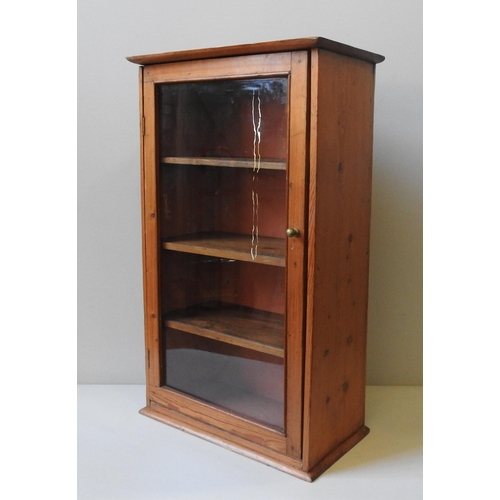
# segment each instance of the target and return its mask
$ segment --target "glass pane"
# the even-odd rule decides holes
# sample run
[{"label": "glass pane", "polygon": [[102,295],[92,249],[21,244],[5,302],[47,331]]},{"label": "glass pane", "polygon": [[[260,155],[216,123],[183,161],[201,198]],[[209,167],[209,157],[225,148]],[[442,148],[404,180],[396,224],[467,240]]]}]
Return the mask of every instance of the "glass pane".
[{"label": "glass pane", "polygon": [[288,78],[261,79],[169,84],[159,85],[160,168],[161,305],[162,309],[164,365],[164,385],[234,413],[278,429],[284,428],[285,273],[286,189],[288,106]]}]

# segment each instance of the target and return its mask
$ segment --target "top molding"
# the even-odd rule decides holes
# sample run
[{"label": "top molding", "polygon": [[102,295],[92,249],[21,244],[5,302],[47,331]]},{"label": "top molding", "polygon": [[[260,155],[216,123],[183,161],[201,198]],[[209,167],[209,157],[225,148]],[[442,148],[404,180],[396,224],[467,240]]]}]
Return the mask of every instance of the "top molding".
[{"label": "top molding", "polygon": [[386,57],[321,37],[312,37],[310,38],[302,38],[247,44],[190,50],[126,57],[130,62],[142,65],[148,65],[173,62],[215,58],[232,56],[282,52],[320,48],[343,55],[359,59],[376,64],[382,62]]}]

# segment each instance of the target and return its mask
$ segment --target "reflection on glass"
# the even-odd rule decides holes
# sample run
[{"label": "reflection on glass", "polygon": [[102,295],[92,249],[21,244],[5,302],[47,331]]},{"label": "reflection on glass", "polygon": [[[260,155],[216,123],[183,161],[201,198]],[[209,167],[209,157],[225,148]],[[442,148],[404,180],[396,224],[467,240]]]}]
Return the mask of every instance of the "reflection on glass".
[{"label": "reflection on glass", "polygon": [[164,382],[167,386],[251,420],[282,430],[284,426],[285,278],[286,185],[288,101],[287,96],[288,78],[259,79],[170,84],[159,86],[160,170],[161,303],[164,331]]}]

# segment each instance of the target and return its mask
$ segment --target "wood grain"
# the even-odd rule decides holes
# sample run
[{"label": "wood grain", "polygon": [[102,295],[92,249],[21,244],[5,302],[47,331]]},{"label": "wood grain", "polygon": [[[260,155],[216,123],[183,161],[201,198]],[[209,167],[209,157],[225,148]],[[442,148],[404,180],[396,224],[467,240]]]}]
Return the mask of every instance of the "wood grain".
[{"label": "wood grain", "polygon": [[[148,342],[148,320],[146,312],[148,307],[148,296],[147,275],[146,271],[147,265],[147,260],[146,243],[147,245],[145,215],[146,205],[145,178],[146,175],[145,168],[144,124],[143,68],[139,67],[139,120],[140,142],[140,178],[141,200],[141,215],[142,237],[142,261],[143,283],[143,300],[144,322],[144,344],[145,350],[144,354],[145,358],[144,361],[147,375],[149,370],[148,361],[149,357]],[[149,403],[149,386],[146,384],[146,399]]]},{"label": "wood grain", "polygon": [[169,314],[164,322],[164,326],[246,348],[284,358],[284,320],[282,315],[257,310],[245,307],[222,305],[216,308],[200,306]]},{"label": "wood grain", "polygon": [[162,422],[235,452],[310,482],[308,475],[301,470],[301,462],[260,444],[254,443],[238,436],[229,434],[224,431],[167,408],[152,402],[150,407],[143,408],[139,413]]},{"label": "wood grain", "polygon": [[290,73],[290,63],[291,55],[288,51],[283,53],[253,55],[225,58],[205,59],[199,60],[195,63],[185,62],[170,62],[166,64],[155,64],[144,67],[144,81],[157,83],[190,82],[206,80],[225,80],[229,78],[251,78],[286,75]]},{"label": "wood grain", "polygon": [[[236,158],[193,157],[163,157],[160,162],[166,164],[191,165],[198,165],[222,167],[254,169],[255,163],[253,159],[243,158],[236,159]],[[266,170],[286,170],[286,161],[280,160],[262,159],[259,163],[259,168]]]},{"label": "wood grain", "polygon": [[[145,179],[144,187],[145,205],[144,230],[147,255],[145,269],[148,291],[146,303],[148,323],[147,329],[148,379],[149,409],[155,407],[189,420],[196,421],[196,425],[208,426],[214,435],[221,433],[226,436],[231,436],[232,442],[245,442],[250,447],[257,446],[265,447],[269,453],[286,453],[286,438],[283,434],[268,427],[200,402],[174,391],[162,387],[162,348],[157,329],[158,300],[160,293],[158,278],[159,249],[161,245],[158,236],[157,214],[159,201],[158,182],[159,145],[157,132],[156,109],[157,105],[155,87],[160,83],[209,79],[222,79],[247,75],[254,77],[264,76],[289,75],[291,55],[285,53],[265,56],[256,56],[218,60],[202,61],[194,63],[176,63],[145,68],[143,81],[145,125],[144,155]],[[273,267],[283,267],[285,258],[285,243],[283,238],[268,238],[272,241],[269,259]],[[215,250],[217,258],[234,258],[243,254],[226,245],[225,249]],[[174,245],[179,244],[183,246],[182,251],[200,253],[192,248],[192,241],[184,245],[178,241],[168,241]],[[265,236],[259,236],[260,250],[267,242]],[[208,242],[204,251],[211,253],[215,251]],[[251,241],[249,236],[240,235],[239,240],[244,239]],[[260,253],[261,260],[266,261],[265,253]],[[243,250],[251,260],[248,244],[248,249]],[[283,456],[282,461],[286,462],[291,460]]]},{"label": "wood grain", "polygon": [[162,358],[161,360],[160,336],[159,277],[158,214],[157,207],[158,187],[157,164],[156,117],[155,87],[152,83],[143,82],[143,163],[144,167],[143,184],[143,235],[145,257],[144,262],[145,300],[145,322],[147,354],[147,377],[149,385],[160,385]]},{"label": "wood grain", "polygon": [[364,438],[370,432],[369,428],[363,425],[350,436],[332,450],[311,468],[307,470],[308,480],[312,482],[317,478]]},{"label": "wood grain", "polygon": [[138,64],[148,65],[178,61],[185,61],[221,57],[274,53],[286,51],[300,51],[308,49],[321,48],[341,54],[374,63],[380,63],[385,59],[384,56],[337,42],[321,37],[311,37],[294,39],[246,44],[212,48],[208,48],[162,53],[149,55],[131,56],[126,58],[131,62]]},{"label": "wood grain", "polygon": [[260,236],[257,256],[254,260],[250,254],[251,242],[251,236],[247,235],[226,233],[212,232],[214,233],[202,233],[171,238],[161,244],[164,249],[236,260],[283,267],[285,266],[285,239]]},{"label": "wood grain", "polygon": [[286,363],[287,384],[286,429],[288,437],[287,452],[290,456],[299,458],[302,454],[303,372],[304,341],[305,273],[305,266],[307,235],[306,215],[307,209],[306,188],[308,164],[307,158],[308,96],[309,91],[308,72],[308,54],[305,50],[292,54],[292,70],[290,78],[289,156],[288,189],[288,227],[299,228],[300,236],[287,239],[287,296],[286,323],[287,340]]},{"label": "wood grain", "polygon": [[[145,323],[148,406],[141,412],[311,482],[369,432],[364,423],[364,401],[366,370],[366,339],[373,118],[374,65],[384,57],[321,38],[311,38],[132,57],[131,62],[146,65],[141,70],[141,165]],[[203,157],[203,150],[190,152],[180,159],[177,150],[160,151],[158,132],[158,84],[261,77],[284,76],[289,77],[288,156],[285,161],[264,161],[266,191],[261,208],[269,223],[264,236],[259,235],[259,256],[255,261],[251,259],[247,220],[240,216],[235,226],[214,208],[200,215],[201,207],[190,209],[188,203],[202,197],[209,204],[218,176],[222,179],[219,191],[234,198],[225,213],[247,212],[239,198],[247,198],[249,169],[253,167],[253,159]],[[194,348],[212,352],[229,350],[237,356],[246,351],[248,359],[266,357],[285,366],[285,430],[270,427],[216,406],[165,387],[164,350],[188,349],[192,342],[198,342]],[[227,298],[236,305],[253,305],[253,297],[234,293],[239,288],[268,288],[258,299],[267,300],[278,277],[282,280],[284,272],[286,281],[268,310],[281,311],[286,293],[284,316],[262,311],[252,314],[240,307],[211,311],[193,309],[193,315],[171,311],[205,301]],[[276,228],[285,226],[285,219],[275,215],[283,205],[286,193],[286,226],[299,228],[299,235],[285,240]],[[186,169],[200,171],[194,176],[181,176],[180,194],[173,193],[170,180]],[[193,255],[213,257],[218,263],[209,271],[202,269]],[[284,145],[278,153],[270,148],[265,157],[284,157]],[[160,271],[160,255],[175,256]],[[219,258],[232,263],[220,274]],[[160,208],[174,215],[169,219],[159,217]],[[176,331],[169,348],[164,337]],[[232,188],[233,181],[238,180],[238,191]],[[161,310],[167,314],[160,323]],[[278,188],[286,179],[285,190]],[[211,283],[198,286],[199,280]]]},{"label": "wood grain", "polygon": [[[179,329],[164,328],[164,347],[167,349],[190,349],[209,352],[231,357],[237,357],[243,359],[258,361],[268,364],[283,366],[283,357],[281,357],[229,343],[214,340],[205,336],[185,332]],[[284,391],[278,397],[272,396],[274,399],[283,401]],[[270,391],[263,391],[269,394],[277,394],[274,389]]]},{"label": "wood grain", "polygon": [[368,282],[368,260],[371,189],[374,68],[372,64],[325,51],[313,51],[311,66],[311,137],[309,209],[308,297],[314,298],[308,301],[307,311],[304,436],[304,466],[306,470],[314,468],[320,461],[364,424],[364,406],[366,355],[366,326]]},{"label": "wood grain", "polygon": [[151,388],[151,400],[160,405],[175,412],[197,420],[213,427],[221,430],[230,435],[239,436],[247,440],[269,448],[270,449],[282,453],[286,451],[286,438],[282,433],[269,427],[233,414],[223,411],[217,407],[201,401],[188,397],[177,391],[164,387],[158,388]]}]

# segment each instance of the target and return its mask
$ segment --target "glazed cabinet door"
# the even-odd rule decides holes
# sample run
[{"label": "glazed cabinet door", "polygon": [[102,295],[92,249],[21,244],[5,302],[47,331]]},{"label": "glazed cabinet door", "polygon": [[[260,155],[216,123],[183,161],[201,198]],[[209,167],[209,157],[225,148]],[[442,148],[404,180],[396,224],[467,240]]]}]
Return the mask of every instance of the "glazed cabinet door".
[{"label": "glazed cabinet door", "polygon": [[296,458],[301,458],[303,348],[306,142],[307,84],[307,54],[299,52],[154,65],[143,68],[143,199],[146,328],[149,403],[193,425],[209,425],[221,432]]}]

